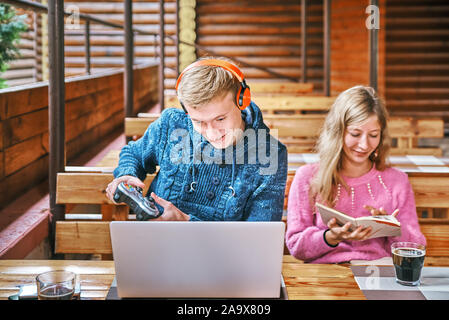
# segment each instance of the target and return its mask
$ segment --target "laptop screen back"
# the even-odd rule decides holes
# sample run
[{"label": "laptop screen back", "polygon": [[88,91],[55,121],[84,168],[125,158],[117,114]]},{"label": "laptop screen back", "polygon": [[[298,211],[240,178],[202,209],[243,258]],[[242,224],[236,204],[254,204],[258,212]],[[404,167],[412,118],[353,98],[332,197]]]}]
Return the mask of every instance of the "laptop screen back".
[{"label": "laptop screen back", "polygon": [[167,297],[242,298],[246,297],[257,298],[279,298],[280,288],[285,226],[284,222],[149,222],[117,221],[111,223],[110,228],[117,283],[118,295],[123,298],[128,297]]}]

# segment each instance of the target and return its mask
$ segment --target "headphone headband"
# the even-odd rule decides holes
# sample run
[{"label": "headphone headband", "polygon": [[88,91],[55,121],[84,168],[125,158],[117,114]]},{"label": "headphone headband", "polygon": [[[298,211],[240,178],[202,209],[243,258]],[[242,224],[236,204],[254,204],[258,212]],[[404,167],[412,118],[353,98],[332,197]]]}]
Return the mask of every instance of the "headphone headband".
[{"label": "headphone headband", "polygon": [[[240,82],[240,87],[238,91],[237,95],[235,99],[238,108],[242,110],[246,108],[251,102],[250,88],[246,83],[243,74],[238,67],[231,63],[223,60],[217,59],[205,59],[203,60],[199,60],[187,66],[179,76],[176,82],[175,89],[178,90],[179,84],[183,76],[186,71],[198,66],[215,66],[220,67],[232,73],[235,78]],[[183,104],[180,102],[185,112],[187,113]]]},{"label": "headphone headband", "polygon": [[239,82],[243,82],[244,80],[244,76],[240,69],[233,64],[223,60],[215,59],[203,59],[205,60],[200,60],[193,63],[186,67],[180,75],[177,80],[175,88],[177,91],[180,82],[183,75],[186,71],[198,66],[215,66],[220,67],[226,70],[231,72],[238,80]]}]

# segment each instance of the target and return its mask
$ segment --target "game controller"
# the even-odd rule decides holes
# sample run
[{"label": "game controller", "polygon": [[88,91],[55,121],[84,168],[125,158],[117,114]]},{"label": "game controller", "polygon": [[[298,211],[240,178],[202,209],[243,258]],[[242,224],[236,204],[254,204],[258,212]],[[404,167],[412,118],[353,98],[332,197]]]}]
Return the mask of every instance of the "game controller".
[{"label": "game controller", "polygon": [[141,188],[135,187],[122,182],[118,185],[116,190],[114,194],[114,201],[118,203],[126,203],[133,211],[136,215],[136,220],[143,221],[156,218],[160,216],[159,211],[155,205],[153,198],[149,197],[149,199],[143,196]]}]

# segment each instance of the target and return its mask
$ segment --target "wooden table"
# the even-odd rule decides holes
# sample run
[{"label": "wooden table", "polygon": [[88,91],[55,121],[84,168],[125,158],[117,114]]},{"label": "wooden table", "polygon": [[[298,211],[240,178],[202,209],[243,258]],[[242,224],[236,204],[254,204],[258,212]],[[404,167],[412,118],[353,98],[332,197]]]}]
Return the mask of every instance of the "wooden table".
[{"label": "wooden table", "polygon": [[[58,269],[64,269],[78,273],[81,283],[81,299],[104,300],[115,275],[114,261],[57,260],[0,260],[0,299],[5,299],[18,292],[17,285],[34,283],[36,275],[42,272]],[[286,254],[283,264],[283,274],[290,300],[303,299],[366,299],[355,281],[349,266],[326,264],[305,264]]]},{"label": "wooden table", "polygon": [[283,266],[282,272],[287,289],[289,300],[365,300],[365,296],[359,288],[354,278],[349,265],[323,264],[305,264],[290,255],[284,255]]}]

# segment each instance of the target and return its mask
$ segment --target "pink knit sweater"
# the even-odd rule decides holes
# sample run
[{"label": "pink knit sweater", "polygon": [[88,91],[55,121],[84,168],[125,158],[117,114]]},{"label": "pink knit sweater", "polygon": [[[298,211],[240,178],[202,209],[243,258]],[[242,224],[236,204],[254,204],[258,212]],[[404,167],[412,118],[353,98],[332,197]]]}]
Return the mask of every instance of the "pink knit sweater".
[{"label": "pink knit sweater", "polygon": [[338,263],[353,260],[376,260],[390,255],[390,243],[397,241],[412,241],[425,244],[426,240],[420,230],[416,212],[414,194],[406,174],[394,168],[389,168],[383,171],[379,171],[374,167],[366,174],[357,178],[342,177],[350,188],[349,194],[342,185],[334,208],[355,217],[371,215],[363,206],[365,204],[378,208],[383,207],[389,214],[398,208],[399,212],[396,217],[401,223],[402,236],[398,237],[384,237],[371,239],[363,241],[342,241],[335,247],[328,246],[323,238],[323,234],[328,227],[323,223],[315,205],[311,206],[309,199],[309,189],[311,180],[318,168],[318,163],[303,166],[298,169],[295,176],[289,193],[286,238],[286,244],[291,254],[297,258],[312,263]]}]

